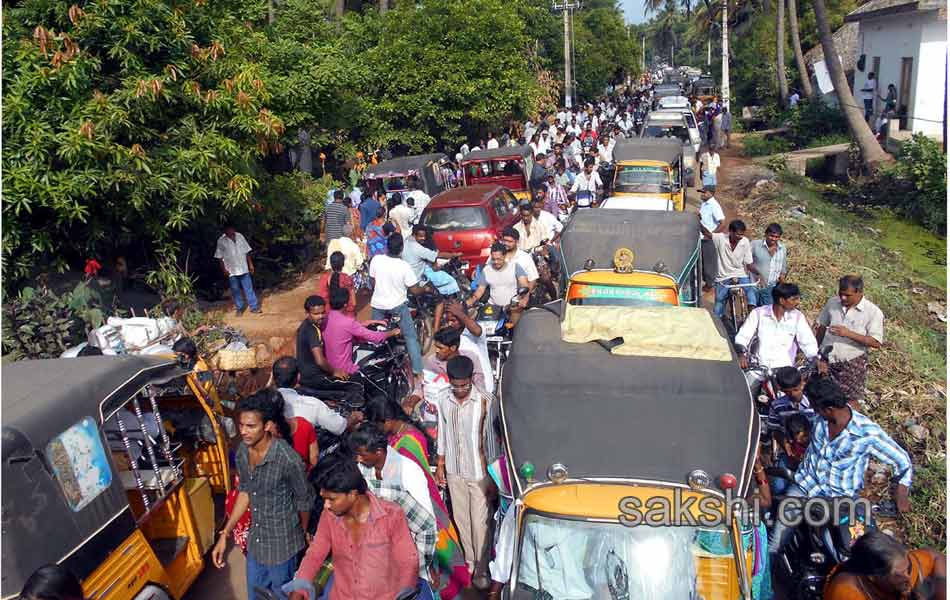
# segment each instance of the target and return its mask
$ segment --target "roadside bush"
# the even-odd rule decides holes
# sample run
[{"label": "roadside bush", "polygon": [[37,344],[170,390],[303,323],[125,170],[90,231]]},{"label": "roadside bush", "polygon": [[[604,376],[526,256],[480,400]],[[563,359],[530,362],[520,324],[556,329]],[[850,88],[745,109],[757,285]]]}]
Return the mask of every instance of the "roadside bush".
[{"label": "roadside bush", "polygon": [[847,125],[843,114],[840,109],[828,105],[821,101],[810,101],[804,98],[791,110],[786,113],[785,123],[788,128],[788,136],[792,144],[797,148],[810,147],[813,140],[834,134],[847,134]]},{"label": "roadside bush", "polygon": [[892,207],[899,215],[921,224],[929,230],[945,237],[947,216],[946,197],[946,157],[938,143],[918,133],[903,145],[896,161],[883,166],[869,177],[853,180],[847,193],[848,200],[868,205]]},{"label": "roadside bush", "polygon": [[750,135],[743,138],[743,151],[746,156],[752,157],[765,156],[787,152],[793,149],[792,143],[787,139],[779,137],[768,137],[761,135]]},{"label": "roadside bush", "polygon": [[16,298],[3,307],[2,347],[4,355],[9,355],[13,360],[55,358],[68,348],[85,340],[86,331],[102,324],[103,315],[97,294],[84,281],[68,294],[58,295],[47,287],[34,288],[28,287],[22,289]]}]

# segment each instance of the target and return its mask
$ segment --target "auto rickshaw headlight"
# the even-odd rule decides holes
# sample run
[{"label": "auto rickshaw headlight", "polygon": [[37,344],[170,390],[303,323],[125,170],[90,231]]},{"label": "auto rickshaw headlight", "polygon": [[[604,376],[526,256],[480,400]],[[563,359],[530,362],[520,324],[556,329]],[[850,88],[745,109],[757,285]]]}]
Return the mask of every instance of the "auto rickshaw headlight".
[{"label": "auto rickshaw headlight", "polygon": [[687,480],[689,487],[695,490],[708,489],[711,483],[711,479],[708,473],[700,469],[696,469],[690,473]]},{"label": "auto rickshaw headlight", "polygon": [[663,261],[658,261],[653,268],[654,272],[661,274],[664,274],[668,272],[667,267]]},{"label": "auto rickshaw headlight", "polygon": [[552,482],[556,484],[562,483],[564,481],[568,478],[568,470],[566,466],[560,463],[554,463],[548,468],[547,473],[548,479]]},{"label": "auto rickshaw headlight", "polygon": [[596,263],[595,262],[593,258],[588,258],[584,263],[584,268],[589,271],[593,269],[594,268]]}]

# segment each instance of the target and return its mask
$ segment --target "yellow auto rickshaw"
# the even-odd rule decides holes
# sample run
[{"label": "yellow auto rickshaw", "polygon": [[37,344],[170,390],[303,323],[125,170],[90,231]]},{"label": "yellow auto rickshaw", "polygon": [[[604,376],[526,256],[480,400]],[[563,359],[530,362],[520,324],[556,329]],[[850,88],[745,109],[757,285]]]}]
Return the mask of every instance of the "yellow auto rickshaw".
[{"label": "yellow auto rickshaw", "polygon": [[661,308],[583,307],[552,303],[524,313],[501,377],[500,406],[505,455],[512,478],[512,502],[503,519],[501,539],[515,540],[495,556],[511,556],[507,598],[525,600],[541,597],[569,597],[602,600],[657,598],[749,599],[753,568],[752,527],[741,514],[725,510],[728,499],[745,497],[753,477],[759,423],[745,380],[720,324],[704,308]]},{"label": "yellow auto rickshaw", "polygon": [[683,211],[685,206],[685,193],[686,181],[682,142],[678,140],[658,138],[638,138],[618,143],[614,150],[615,170],[611,196],[604,205],[611,208],[623,208],[643,210],[668,210]]},{"label": "yellow auto rickshaw", "polygon": [[461,164],[465,186],[489,183],[503,186],[509,189],[519,201],[531,199],[529,180],[534,161],[530,146],[504,147],[470,152],[462,159]]},{"label": "yellow auto rickshaw", "polygon": [[15,597],[31,573],[45,564],[60,563],[81,579],[85,598],[99,600],[180,599],[203,570],[205,553],[213,546],[215,529],[224,522],[224,498],[231,486],[228,454],[233,425],[192,367],[181,364],[175,357],[130,355],[13,362],[2,367],[2,472],[3,482],[2,599]]},{"label": "yellow auto rickshaw", "polygon": [[566,301],[571,305],[644,306],[698,306],[701,299],[701,251],[698,222],[695,214],[660,211],[630,211],[619,209],[594,209],[577,212],[565,226],[560,241],[560,251]]}]

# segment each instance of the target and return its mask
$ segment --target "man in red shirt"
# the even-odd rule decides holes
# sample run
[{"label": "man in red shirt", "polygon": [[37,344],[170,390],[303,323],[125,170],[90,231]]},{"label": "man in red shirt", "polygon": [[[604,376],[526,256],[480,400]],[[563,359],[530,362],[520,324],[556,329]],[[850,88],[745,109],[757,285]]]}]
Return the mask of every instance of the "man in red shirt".
[{"label": "man in red shirt", "polygon": [[304,557],[293,581],[284,587],[284,591],[289,593],[289,600],[317,600],[312,583],[327,556],[333,553],[334,581],[329,600],[375,600],[392,599],[408,589],[415,589],[418,581],[419,565],[417,551],[402,510],[396,503],[380,499],[368,491],[367,483],[354,462],[349,462],[328,473],[319,484],[325,504],[315,536]]}]

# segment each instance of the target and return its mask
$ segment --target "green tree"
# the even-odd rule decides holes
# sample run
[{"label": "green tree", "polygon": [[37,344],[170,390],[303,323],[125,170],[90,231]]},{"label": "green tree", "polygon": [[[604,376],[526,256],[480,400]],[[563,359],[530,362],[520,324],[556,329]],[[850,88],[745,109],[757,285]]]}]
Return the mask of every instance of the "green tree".
[{"label": "green tree", "polygon": [[269,108],[273,96],[261,66],[236,50],[256,35],[248,22],[253,6],[203,1],[177,7],[158,0],[104,0],[79,6],[60,1],[29,0],[3,9],[3,57],[5,65],[3,134],[5,139],[3,214],[5,221],[2,250],[7,290],[46,264],[62,268],[85,253],[140,241],[158,248],[198,216],[250,205],[262,175],[257,165],[264,155],[282,150],[283,119]]}]

